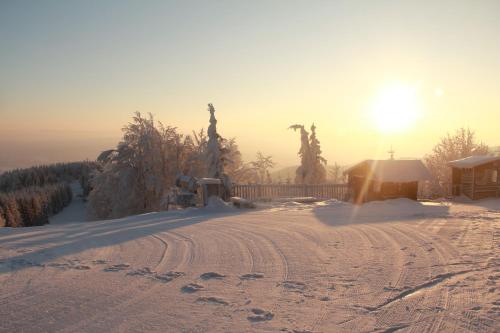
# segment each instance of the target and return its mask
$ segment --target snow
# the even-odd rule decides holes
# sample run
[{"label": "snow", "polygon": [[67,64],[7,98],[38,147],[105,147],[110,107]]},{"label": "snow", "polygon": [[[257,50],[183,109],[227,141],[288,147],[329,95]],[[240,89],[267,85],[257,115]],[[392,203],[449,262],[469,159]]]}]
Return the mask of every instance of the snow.
[{"label": "snow", "polygon": [[366,164],[372,174],[372,179],[381,182],[409,182],[430,180],[432,177],[428,170],[420,160],[366,160],[359,163],[346,170],[346,174]]},{"label": "snow", "polygon": [[321,202],[271,204],[268,208],[236,209],[212,197],[205,208],[152,213],[105,221],[57,223],[39,227],[0,230],[0,332],[295,332],[493,332],[498,331],[499,297],[497,282],[500,278],[498,256],[500,221],[500,198],[468,202],[421,203],[402,199],[370,203],[360,206],[333,200]]},{"label": "snow", "polygon": [[482,155],[478,156],[472,156],[465,158],[457,160],[452,161],[448,163],[451,166],[457,168],[471,168],[484,164],[496,161],[500,161],[500,157],[498,156]]},{"label": "snow", "polygon": [[227,212],[234,211],[235,209],[231,203],[224,202],[220,197],[216,196],[212,196],[208,198],[208,202],[204,209],[207,210],[214,212]]},{"label": "snow", "polygon": [[49,218],[49,222],[52,224],[59,224],[75,222],[82,222],[86,221],[86,202],[84,202],[82,195],[83,191],[79,183],[74,181],[71,185],[73,195],[73,199],[69,206],[65,208],[59,213]]}]

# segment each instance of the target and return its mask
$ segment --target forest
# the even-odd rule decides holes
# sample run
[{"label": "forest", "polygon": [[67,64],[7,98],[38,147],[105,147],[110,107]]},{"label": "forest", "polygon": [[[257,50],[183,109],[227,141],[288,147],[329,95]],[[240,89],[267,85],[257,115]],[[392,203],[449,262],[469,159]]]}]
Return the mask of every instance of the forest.
[{"label": "forest", "polygon": [[83,189],[89,189],[89,181],[91,172],[97,168],[97,163],[85,161],[86,162],[59,163],[9,171],[0,175],[0,226],[17,227],[40,226],[49,222],[49,217],[59,212],[71,202],[73,195],[70,185],[71,181],[79,181]]}]

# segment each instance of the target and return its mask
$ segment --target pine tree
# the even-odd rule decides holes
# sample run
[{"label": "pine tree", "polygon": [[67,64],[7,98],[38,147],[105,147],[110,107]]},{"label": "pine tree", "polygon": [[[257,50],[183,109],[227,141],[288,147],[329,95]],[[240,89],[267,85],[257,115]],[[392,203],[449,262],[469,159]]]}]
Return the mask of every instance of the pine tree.
[{"label": "pine tree", "polygon": [[301,158],[301,165],[297,168],[296,173],[295,184],[306,184],[309,178],[311,162],[311,156],[309,138],[309,133],[305,129],[303,125],[296,124],[290,126],[289,129],[293,129],[295,131],[300,128],[301,136],[301,145],[300,149],[298,153]]},{"label": "pine tree", "polygon": [[208,110],[210,113],[210,124],[207,131],[208,134],[207,151],[206,163],[208,168],[208,177],[215,178],[221,178],[224,172],[223,165],[223,159],[221,151],[221,146],[220,137],[217,131],[216,124],[217,126],[217,121],[215,117],[215,110],[212,104],[208,104]]},{"label": "pine tree", "polygon": [[311,132],[309,140],[310,154],[310,162],[311,164],[309,168],[310,172],[307,176],[307,184],[320,184],[326,182],[326,171],[325,166],[327,162],[321,155],[322,153],[319,140],[316,135],[316,127],[313,122],[311,128]]},{"label": "pine tree", "polygon": [[5,227],[6,225],[6,221],[4,215],[3,207],[2,207],[0,203],[0,227]]}]

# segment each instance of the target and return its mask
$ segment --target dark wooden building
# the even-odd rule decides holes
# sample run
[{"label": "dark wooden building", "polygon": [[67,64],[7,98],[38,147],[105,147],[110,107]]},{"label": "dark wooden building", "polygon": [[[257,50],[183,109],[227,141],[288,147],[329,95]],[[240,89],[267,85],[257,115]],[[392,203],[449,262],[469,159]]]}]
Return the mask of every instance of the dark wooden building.
[{"label": "dark wooden building", "polygon": [[449,164],[452,169],[452,195],[457,196],[464,195],[473,200],[491,197],[500,197],[500,191],[499,173],[500,169],[500,157],[496,156],[471,156],[466,158],[449,162]]},{"label": "dark wooden building", "polygon": [[348,183],[351,189],[353,197],[353,201],[358,204],[370,201],[400,198],[407,198],[417,200],[418,190],[418,185],[420,181],[430,180],[431,176],[428,170],[420,160],[394,160],[366,160],[353,166],[346,171],[348,178]]}]

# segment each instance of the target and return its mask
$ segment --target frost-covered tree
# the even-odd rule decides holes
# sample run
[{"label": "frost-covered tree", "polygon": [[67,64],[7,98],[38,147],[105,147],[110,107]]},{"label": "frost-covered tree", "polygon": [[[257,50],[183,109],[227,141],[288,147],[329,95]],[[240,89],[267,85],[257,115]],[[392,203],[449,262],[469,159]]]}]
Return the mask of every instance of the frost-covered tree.
[{"label": "frost-covered tree", "polygon": [[2,207],[0,205],[0,227],[5,227],[6,225],[6,220],[4,216],[4,211]]},{"label": "frost-covered tree", "polygon": [[259,151],[256,156],[256,160],[250,163],[252,167],[255,171],[257,177],[256,181],[259,183],[270,183],[272,182],[269,170],[275,166],[275,164],[272,159],[272,156],[265,156]]},{"label": "frost-covered tree", "polygon": [[326,182],[326,171],[325,166],[327,163],[326,159],[321,156],[322,152],[321,150],[320,143],[316,135],[316,127],[313,122],[311,128],[311,132],[309,140],[310,158],[310,165],[308,169],[309,171],[306,177],[306,183],[311,184],[318,184]]},{"label": "frost-covered tree", "polygon": [[290,126],[289,129],[293,129],[295,131],[299,129],[301,134],[301,145],[300,149],[298,153],[301,158],[301,165],[297,168],[296,172],[295,183],[298,184],[306,184],[309,178],[311,162],[311,156],[309,138],[309,133],[305,130],[304,125],[295,124]]},{"label": "frost-covered tree", "polygon": [[1,217],[4,221],[5,226],[12,227],[34,226],[41,225],[48,223],[48,217],[59,212],[71,202],[72,196],[71,187],[66,183],[62,182],[55,184],[49,184],[41,187],[35,186],[24,188],[6,193],[0,193],[0,213]]},{"label": "frost-covered tree", "polygon": [[454,135],[447,134],[446,136],[441,138],[440,142],[433,148],[433,151],[424,158],[425,164],[433,176],[433,180],[431,184],[430,194],[434,196],[439,195],[445,195],[447,190],[446,184],[450,182],[451,174],[451,168],[447,165],[450,161],[463,158],[474,155],[484,155],[489,153],[488,146],[476,140],[475,132],[467,128],[461,128],[456,131]]},{"label": "frost-covered tree", "polygon": [[233,181],[237,183],[244,183],[249,182],[249,179],[252,178],[252,168],[247,164],[243,162],[242,156],[238,146],[234,137],[230,139],[222,139],[222,150],[223,156],[224,170],[228,177]]},{"label": "frost-covered tree", "polygon": [[93,188],[89,196],[89,214],[91,218],[107,218],[118,217],[158,210],[160,209],[166,192],[174,181],[173,176],[178,166],[174,156],[176,140],[175,136],[176,130],[171,127],[166,127],[160,124],[159,129],[155,125],[153,116],[143,117],[138,111],[133,118],[133,121],[123,128],[123,139],[112,153],[108,153],[102,172],[93,179]]},{"label": "frost-covered tree", "polygon": [[208,104],[208,110],[210,113],[210,124],[207,131],[208,135],[207,149],[206,156],[206,163],[208,170],[208,177],[215,178],[221,178],[224,172],[224,168],[222,152],[221,138],[217,132],[217,120],[215,117],[215,109],[212,104]]},{"label": "frost-covered tree", "polygon": [[223,183],[224,189],[223,198],[228,200],[231,195],[232,183],[230,178],[224,171],[224,165],[230,162],[229,149],[223,145],[227,141],[217,133],[217,121],[215,117],[215,109],[212,104],[208,104],[208,110],[210,113],[210,124],[207,131],[208,138],[206,154],[206,164],[208,171],[208,177],[221,179]]},{"label": "frost-covered tree", "polygon": [[345,168],[336,162],[335,161],[334,165],[329,167],[328,170],[328,175],[331,182],[336,183],[345,183],[346,181],[346,175],[344,174]]}]

